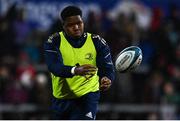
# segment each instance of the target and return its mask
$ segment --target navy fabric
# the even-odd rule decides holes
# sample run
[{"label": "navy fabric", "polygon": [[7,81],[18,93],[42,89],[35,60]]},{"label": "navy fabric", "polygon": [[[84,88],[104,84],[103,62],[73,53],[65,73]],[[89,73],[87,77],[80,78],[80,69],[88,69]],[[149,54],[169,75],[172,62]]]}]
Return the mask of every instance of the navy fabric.
[{"label": "navy fabric", "polygon": [[[48,41],[45,42],[44,46],[44,50],[45,58],[48,68],[54,75],[66,78],[70,78],[74,76],[71,73],[72,66],[67,66],[63,64],[63,61],[61,53],[59,50],[60,44],[60,35],[57,33],[49,37]],[[104,76],[106,76],[113,81],[115,77],[114,65],[113,65],[109,47],[104,39],[102,38],[98,35],[92,35],[92,39],[96,50],[97,52],[97,56],[96,60],[97,66],[99,69],[98,74],[100,77],[101,78]],[[65,34],[66,39],[67,39],[72,46],[76,48],[80,48],[84,43],[87,37],[87,33],[83,33],[82,37],[77,40],[75,40],[69,37]]]},{"label": "navy fabric", "polygon": [[[75,99],[58,99],[54,98],[53,97],[51,110],[53,111],[52,114],[52,119],[62,120],[69,119],[73,120],[77,119],[84,120],[90,120],[95,119],[96,115],[98,102],[100,97],[100,92],[94,92],[96,93],[91,92],[79,98]],[[49,37],[49,39],[45,42],[44,47],[45,58],[49,71],[52,73],[56,76],[67,78],[70,78],[74,76],[71,73],[72,66],[67,66],[63,64],[63,61],[61,53],[59,50],[60,44],[60,34],[56,33]],[[98,68],[98,74],[100,78],[100,79],[105,76],[112,80],[113,81],[115,77],[114,65],[113,65],[110,52],[110,49],[105,40],[98,35],[96,35],[92,34],[91,37],[93,41],[97,53],[96,60],[96,64]],[[64,33],[65,36],[67,40],[74,48],[78,48],[82,47],[87,37],[87,33],[85,33],[77,40],[74,39],[69,37]]]},{"label": "navy fabric", "polygon": [[53,98],[52,101],[52,105],[51,110],[53,111],[52,114],[52,119],[57,120],[79,120],[77,119],[86,120],[95,120],[96,116],[97,109],[99,98],[100,100],[100,93],[99,91],[97,92],[92,92],[85,95],[77,99],[70,99],[66,100]]}]

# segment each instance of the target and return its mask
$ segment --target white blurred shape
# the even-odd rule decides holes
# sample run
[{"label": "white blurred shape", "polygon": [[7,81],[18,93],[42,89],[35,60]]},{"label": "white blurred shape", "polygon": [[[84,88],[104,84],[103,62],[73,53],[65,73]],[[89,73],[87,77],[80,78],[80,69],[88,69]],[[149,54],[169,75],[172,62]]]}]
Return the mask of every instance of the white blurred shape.
[{"label": "white blurred shape", "polygon": [[149,8],[141,3],[140,3],[136,1],[126,0],[124,0],[122,1],[116,4],[118,5],[113,8],[115,9],[112,9],[109,13],[109,17],[113,19],[117,19],[118,15],[121,13],[123,13],[126,17],[130,17],[130,15],[134,12],[137,17],[137,24],[140,28],[145,29],[146,29],[150,26],[151,18],[152,14],[150,8]]},{"label": "white blurred shape", "polygon": [[22,85],[23,85],[30,88],[31,86],[32,88],[32,79],[31,81],[32,75],[30,71],[24,71],[21,76],[20,78]]},{"label": "white blurred shape", "polygon": [[46,85],[48,80],[46,75],[44,74],[39,74],[36,76],[36,80],[38,84],[42,85]]}]

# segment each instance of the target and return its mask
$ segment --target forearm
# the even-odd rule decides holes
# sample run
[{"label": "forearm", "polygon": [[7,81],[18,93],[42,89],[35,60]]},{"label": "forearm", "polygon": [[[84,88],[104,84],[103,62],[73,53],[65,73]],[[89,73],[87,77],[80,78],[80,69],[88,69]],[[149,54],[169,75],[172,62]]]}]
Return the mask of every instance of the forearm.
[{"label": "forearm", "polygon": [[113,65],[111,56],[109,48],[106,48],[105,50],[105,47],[103,52],[102,50],[102,52],[98,54],[97,63],[99,70],[99,74],[100,78],[105,77],[105,76],[108,77],[112,82],[115,78],[115,70],[114,65]]},{"label": "forearm", "polygon": [[105,67],[101,69],[99,69],[100,71],[99,70],[98,74],[100,78],[107,77],[112,81],[115,79],[115,74],[114,67]]},{"label": "forearm", "polygon": [[99,36],[97,35],[92,35],[93,40],[97,53],[96,63],[98,68],[98,74],[100,78],[107,77],[112,81],[115,79],[115,72],[114,65],[113,65],[111,56],[110,49],[105,40]]},{"label": "forearm", "polygon": [[56,63],[54,64],[49,64],[51,65],[47,64],[48,66],[49,71],[54,75],[57,76],[65,78],[69,78],[73,77],[73,74],[71,72],[72,66],[67,66]]}]

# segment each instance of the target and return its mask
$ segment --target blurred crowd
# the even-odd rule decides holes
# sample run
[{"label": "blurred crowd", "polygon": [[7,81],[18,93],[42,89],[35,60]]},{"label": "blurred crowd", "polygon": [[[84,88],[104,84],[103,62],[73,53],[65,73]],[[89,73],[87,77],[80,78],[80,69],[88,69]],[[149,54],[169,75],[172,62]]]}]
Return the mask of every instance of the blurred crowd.
[{"label": "blurred crowd", "polygon": [[[133,45],[139,46],[142,50],[143,54],[143,60],[140,66],[134,71],[126,73],[122,73],[116,72],[116,80],[114,81],[110,91],[102,93],[101,99],[101,103],[120,104],[172,104],[177,106],[177,110],[173,119],[180,119],[180,112],[179,108],[180,100],[180,9],[174,5],[170,5],[169,15],[165,15],[163,10],[159,7],[150,8],[148,12],[143,9],[143,5],[139,6],[138,5],[136,10],[125,10],[119,9],[114,17],[108,10],[102,10],[101,14],[97,15],[95,11],[90,11],[85,22],[86,30],[93,33],[98,34],[104,38],[110,46],[114,62],[117,54],[126,47]],[[16,8],[15,4],[8,10],[7,14],[0,16],[0,40],[1,38],[0,51],[0,104],[12,104],[16,105],[21,104],[34,104],[44,108],[48,109],[51,97],[51,83],[48,70],[44,60],[43,51],[43,42],[47,40],[49,35],[55,32],[62,30],[60,20],[54,21],[54,23],[48,31],[40,31],[32,28],[27,22],[25,18],[25,10],[22,8]],[[162,119],[161,115],[152,113],[148,116],[156,119]],[[141,12],[145,12],[140,15],[138,14]],[[124,4],[125,9],[127,4]]]}]

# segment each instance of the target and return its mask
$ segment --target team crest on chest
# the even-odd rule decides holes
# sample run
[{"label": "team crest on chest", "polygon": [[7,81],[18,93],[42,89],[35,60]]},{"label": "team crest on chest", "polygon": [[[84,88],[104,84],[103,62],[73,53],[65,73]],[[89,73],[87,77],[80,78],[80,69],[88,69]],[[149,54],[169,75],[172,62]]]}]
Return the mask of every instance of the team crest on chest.
[{"label": "team crest on chest", "polygon": [[92,53],[89,53],[85,54],[85,59],[89,60],[89,61],[93,60],[93,54]]}]

